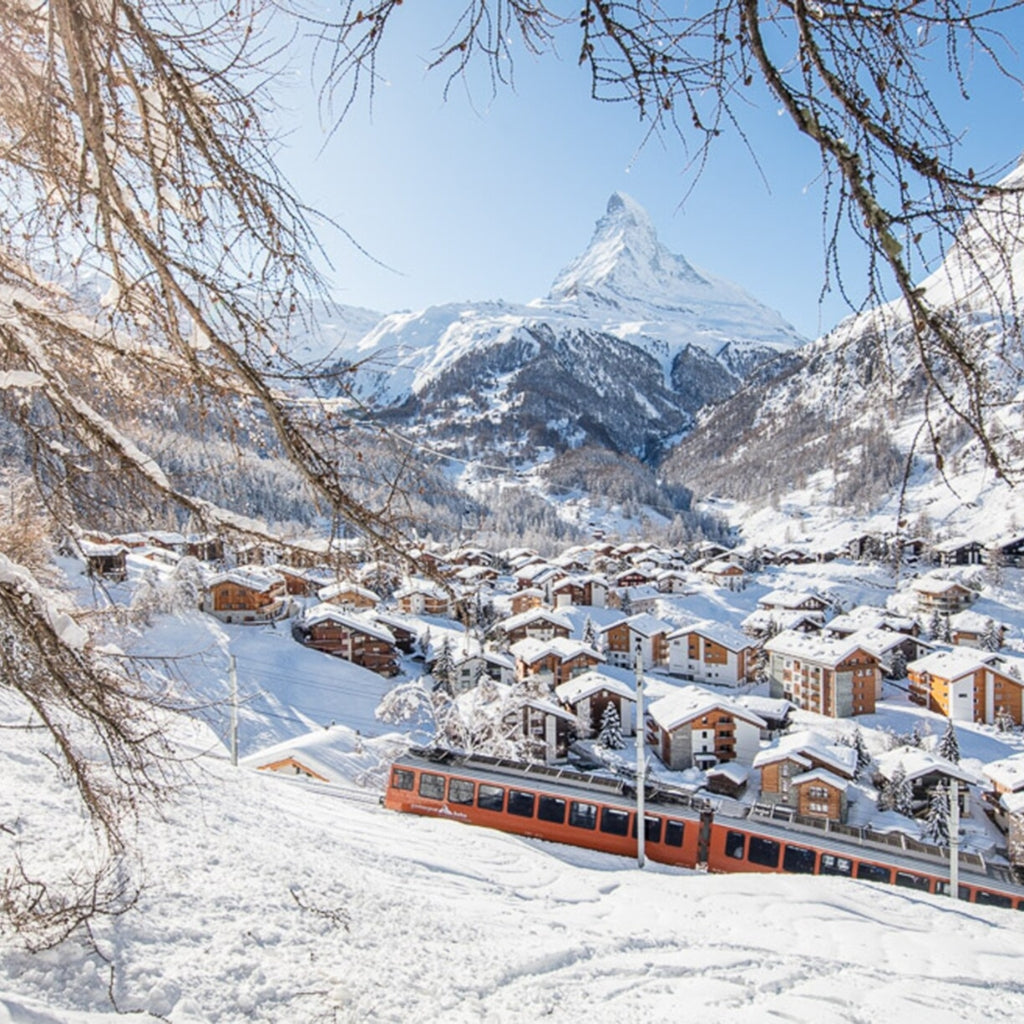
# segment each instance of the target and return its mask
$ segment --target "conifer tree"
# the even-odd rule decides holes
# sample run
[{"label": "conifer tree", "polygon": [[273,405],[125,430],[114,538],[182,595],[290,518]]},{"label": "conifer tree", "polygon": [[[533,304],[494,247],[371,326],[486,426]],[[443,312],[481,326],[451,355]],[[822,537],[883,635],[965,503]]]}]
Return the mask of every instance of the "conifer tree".
[{"label": "conifer tree", "polygon": [[602,716],[600,729],[597,741],[608,750],[620,750],[625,746],[621,729],[621,722],[618,710],[615,704],[609,701],[604,710]]},{"label": "conifer tree", "polygon": [[960,759],[959,745],[952,719],[948,719],[944,733],[940,738],[936,747],[935,751],[937,755],[953,763],[959,763]]},{"label": "conifer tree", "polygon": [[584,643],[596,649],[598,641],[596,628],[589,614],[588,613],[583,625],[581,638]]},{"label": "conifer tree", "polygon": [[944,848],[949,847],[950,832],[949,809],[949,792],[946,786],[938,784],[932,792],[929,802],[927,817],[922,829],[922,837],[925,841]]},{"label": "conifer tree", "polygon": [[855,772],[856,777],[860,777],[871,764],[871,757],[867,749],[863,734],[859,726],[857,726],[854,731],[852,745],[857,755],[857,762]]},{"label": "conifer tree", "polygon": [[999,650],[1001,646],[1000,630],[994,619],[988,618],[985,624],[984,631],[980,639],[980,645],[983,650],[994,652]]},{"label": "conifer tree", "polygon": [[453,691],[454,660],[449,636],[445,636],[434,663],[432,674],[435,681],[435,690],[442,690],[451,695]]}]

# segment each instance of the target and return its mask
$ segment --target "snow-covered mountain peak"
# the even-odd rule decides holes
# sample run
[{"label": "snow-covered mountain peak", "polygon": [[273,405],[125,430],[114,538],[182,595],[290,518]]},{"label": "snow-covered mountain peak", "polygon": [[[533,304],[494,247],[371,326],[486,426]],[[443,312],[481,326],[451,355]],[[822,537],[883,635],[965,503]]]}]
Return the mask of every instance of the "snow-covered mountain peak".
[{"label": "snow-covered mountain peak", "polygon": [[551,288],[547,301],[555,303],[587,296],[605,300],[647,298],[668,306],[693,297],[694,288],[709,287],[709,283],[681,256],[673,254],[659,241],[654,225],[645,209],[628,195],[616,191],[609,199],[605,214],[598,222],[588,247],[559,274]]}]

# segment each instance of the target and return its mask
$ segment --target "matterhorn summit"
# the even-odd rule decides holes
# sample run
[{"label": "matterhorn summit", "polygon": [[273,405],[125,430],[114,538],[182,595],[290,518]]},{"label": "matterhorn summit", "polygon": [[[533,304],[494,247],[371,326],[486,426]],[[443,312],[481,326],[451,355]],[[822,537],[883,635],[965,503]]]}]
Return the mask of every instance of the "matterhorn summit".
[{"label": "matterhorn summit", "polygon": [[635,342],[666,362],[666,373],[671,374],[671,362],[679,352],[693,346],[724,363],[742,376],[768,355],[800,346],[805,341],[779,313],[764,306],[740,287],[694,266],[684,256],[670,252],[661,242],[646,210],[630,197],[618,191],[609,198],[605,215],[598,221],[589,246],[558,275],[547,297],[530,305],[548,312],[582,316],[599,323],[603,330]]},{"label": "matterhorn summit", "polygon": [[710,282],[694,270],[684,257],[670,253],[658,239],[654,226],[645,210],[629,196],[616,191],[609,199],[605,215],[599,220],[589,246],[558,275],[547,298],[551,304],[590,297],[597,302],[629,301],[640,297],[670,303],[692,301],[702,288],[708,290]]}]

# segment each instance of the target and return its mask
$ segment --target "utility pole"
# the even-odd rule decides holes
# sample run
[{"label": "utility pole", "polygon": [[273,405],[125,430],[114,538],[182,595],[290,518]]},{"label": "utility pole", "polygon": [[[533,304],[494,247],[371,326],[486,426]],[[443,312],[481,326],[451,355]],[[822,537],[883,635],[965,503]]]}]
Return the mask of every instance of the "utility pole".
[{"label": "utility pole", "polygon": [[636,778],[636,810],[637,856],[638,867],[643,869],[645,862],[645,748],[644,689],[643,662],[641,641],[638,637],[636,642],[635,661],[636,683],[636,745],[637,755]]},{"label": "utility pole", "polygon": [[949,796],[950,802],[949,813],[950,880],[950,895],[954,900],[959,899],[959,784],[955,779],[949,778]]},{"label": "utility pole", "polygon": [[231,762],[233,766],[237,766],[238,762],[238,688],[236,662],[235,655],[229,655],[230,700],[231,704],[230,741]]}]

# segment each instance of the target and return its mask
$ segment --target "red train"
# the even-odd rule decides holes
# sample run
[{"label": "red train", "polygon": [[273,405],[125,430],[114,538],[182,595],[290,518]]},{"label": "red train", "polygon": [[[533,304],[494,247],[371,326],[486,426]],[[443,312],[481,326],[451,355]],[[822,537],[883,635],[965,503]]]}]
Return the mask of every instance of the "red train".
[{"label": "red train", "polygon": [[[394,761],[383,803],[393,810],[444,818],[634,858],[637,852],[636,807],[626,782],[613,778],[603,779],[570,770],[439,751],[416,750]],[[703,867],[712,872],[782,872],[853,877],[940,894],[949,893],[948,861],[832,833],[818,834],[751,817],[717,816],[710,802],[668,791],[646,797],[644,827],[646,856],[652,860],[688,868]],[[1007,870],[985,865],[960,867],[959,894],[963,900],[1024,910],[1024,889]]]}]

